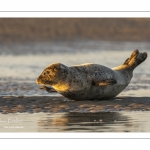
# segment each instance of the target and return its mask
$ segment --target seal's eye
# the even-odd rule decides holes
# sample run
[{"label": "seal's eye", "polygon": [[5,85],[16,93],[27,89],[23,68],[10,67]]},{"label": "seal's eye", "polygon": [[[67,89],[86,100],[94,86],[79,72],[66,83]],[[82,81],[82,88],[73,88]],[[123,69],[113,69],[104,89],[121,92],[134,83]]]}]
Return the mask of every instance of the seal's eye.
[{"label": "seal's eye", "polygon": [[44,71],[43,74],[44,76],[49,75],[50,72],[48,71]]},{"label": "seal's eye", "polygon": [[47,72],[44,72],[43,75],[46,76],[47,74]]}]

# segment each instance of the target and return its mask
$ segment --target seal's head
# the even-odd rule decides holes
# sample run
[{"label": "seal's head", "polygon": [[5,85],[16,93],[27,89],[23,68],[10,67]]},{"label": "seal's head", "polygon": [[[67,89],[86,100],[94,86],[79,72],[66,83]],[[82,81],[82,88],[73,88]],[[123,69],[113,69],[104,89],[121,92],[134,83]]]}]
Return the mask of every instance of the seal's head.
[{"label": "seal's head", "polygon": [[66,78],[67,72],[67,66],[64,65],[59,63],[56,63],[52,64],[45,68],[43,72],[41,74],[36,80],[36,83],[39,84],[49,85],[52,86],[56,84],[60,81],[64,80]]}]

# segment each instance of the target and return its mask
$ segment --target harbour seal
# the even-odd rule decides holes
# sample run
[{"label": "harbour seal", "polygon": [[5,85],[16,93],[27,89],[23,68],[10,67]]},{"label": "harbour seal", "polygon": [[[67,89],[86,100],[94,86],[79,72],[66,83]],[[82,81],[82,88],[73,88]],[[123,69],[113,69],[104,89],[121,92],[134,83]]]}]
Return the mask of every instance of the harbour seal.
[{"label": "harbour seal", "polygon": [[[109,99],[114,97],[124,90],[130,82],[131,79],[133,75],[133,70],[147,58],[147,52],[141,53],[137,50],[134,50],[129,58],[121,65],[117,67],[111,69],[107,67],[101,65],[89,63],[68,67],[60,63],[56,63],[52,64],[45,68],[41,75],[36,79],[36,83],[38,84],[42,84],[46,86],[48,85],[55,89],[57,92],[70,99],[77,100],[94,100]],[[49,91],[48,88],[47,86],[45,90]]]}]

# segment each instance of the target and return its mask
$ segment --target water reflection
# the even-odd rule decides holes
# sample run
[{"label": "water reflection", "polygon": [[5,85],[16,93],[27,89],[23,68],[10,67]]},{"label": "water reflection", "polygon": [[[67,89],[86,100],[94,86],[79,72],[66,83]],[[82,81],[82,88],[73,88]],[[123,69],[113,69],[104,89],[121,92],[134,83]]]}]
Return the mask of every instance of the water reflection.
[{"label": "water reflection", "polygon": [[150,124],[149,115],[150,117],[150,112],[102,112],[98,113],[76,113],[56,114],[49,114],[40,120],[38,122],[38,131],[63,132],[68,132],[66,131],[75,132],[149,132],[150,130],[149,126]]},{"label": "water reflection", "polygon": [[72,113],[74,112],[68,113],[35,113],[31,114],[27,113],[14,113],[6,114],[0,114],[0,132],[65,132],[63,133],[70,132],[150,132],[150,111],[144,112],[145,111],[131,112],[125,112],[121,111],[123,112],[111,112],[89,113]]},{"label": "water reflection", "polygon": [[53,128],[55,132],[57,128],[58,132],[63,131],[82,131],[80,132],[88,131],[92,132],[93,131],[99,131],[103,132],[104,130],[102,129],[108,129],[108,131],[110,127],[107,127],[107,125],[112,125],[110,126],[117,125],[119,122],[119,125],[123,124],[126,122],[128,122],[128,117],[126,116],[124,116],[117,112],[109,112],[91,113],[78,113],[70,112],[72,113],[60,114],[49,114],[44,118],[41,119],[43,120],[38,121],[39,131],[41,131],[41,126],[42,128],[42,130],[50,130]]}]

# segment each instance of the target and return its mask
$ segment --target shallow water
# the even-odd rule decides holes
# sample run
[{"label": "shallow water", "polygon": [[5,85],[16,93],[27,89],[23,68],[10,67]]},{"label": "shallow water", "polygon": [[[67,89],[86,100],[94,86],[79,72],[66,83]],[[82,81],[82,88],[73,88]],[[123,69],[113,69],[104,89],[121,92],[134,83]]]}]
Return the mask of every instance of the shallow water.
[{"label": "shallow water", "polygon": [[149,115],[150,117],[150,112],[144,112],[138,111],[140,112],[112,112],[90,113],[35,113],[31,114],[25,113],[7,114],[0,114],[0,132],[150,132],[150,122]]},{"label": "shallow water", "polygon": [[[150,44],[145,42],[110,42],[88,41],[75,41],[65,42],[59,41],[61,42],[41,43],[32,43],[4,45],[0,45],[0,92],[0,97],[7,96],[53,96],[53,95],[58,96],[60,95],[56,93],[48,93],[45,91],[40,89],[38,85],[36,85],[35,81],[36,79],[47,65],[56,62],[60,62],[68,66],[89,62],[104,65],[111,68],[122,64],[130,55],[133,50],[137,48],[141,51],[146,51],[150,56]],[[0,131],[3,132],[7,131],[8,132],[22,132],[20,131],[27,132],[25,131],[34,132],[54,132],[52,131],[61,132],[81,132],[106,132],[150,132],[148,127],[150,124],[149,120],[150,114],[149,112],[143,112],[112,112],[90,113],[35,113],[31,114],[25,113],[18,113],[0,114],[0,124],[3,118],[6,123],[6,129],[1,123]],[[149,56],[146,61],[139,66],[139,67],[135,69],[133,77],[128,87],[122,92],[117,96],[122,96],[126,97],[130,96],[139,97],[150,97],[150,66],[149,68],[150,60]],[[8,123],[8,118],[24,118],[20,125],[24,128],[14,125],[11,127]]]}]

